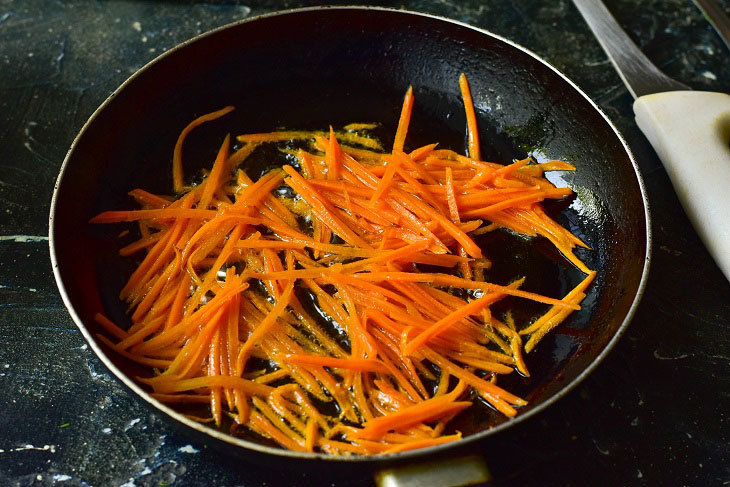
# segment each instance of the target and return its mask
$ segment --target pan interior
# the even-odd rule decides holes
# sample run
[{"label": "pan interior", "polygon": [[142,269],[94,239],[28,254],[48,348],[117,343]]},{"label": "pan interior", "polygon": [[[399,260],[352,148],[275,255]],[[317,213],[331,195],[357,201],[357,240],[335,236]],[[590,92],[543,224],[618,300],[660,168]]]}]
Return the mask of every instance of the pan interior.
[{"label": "pan interior", "polygon": [[[92,335],[100,332],[92,316],[103,309],[112,318],[124,323],[126,308],[117,297],[128,270],[118,256],[120,226],[90,227],[87,219],[104,210],[134,208],[127,192],[138,187],[169,195],[172,148],[181,129],[195,117],[227,105],[237,106],[229,116],[195,130],[185,145],[186,175],[211,165],[222,136],[278,129],[320,129],[355,122],[380,122],[384,146],[391,145],[404,92],[413,84],[416,102],[406,150],[431,142],[463,153],[465,145],[465,119],[458,89],[458,76],[462,71],[469,77],[479,121],[484,159],[507,163],[530,154],[541,160],[560,159],[577,165],[576,173],[553,173],[557,186],[572,186],[578,197],[548,209],[593,249],[578,254],[598,275],[581,311],[545,339],[527,361],[533,375],[530,379],[516,377],[503,384],[531,401],[522,414],[549,401],[581,375],[620,330],[640,288],[645,262],[647,225],[641,189],[629,155],[611,125],[581,93],[549,67],[512,44],[459,24],[404,12],[356,9],[322,9],[277,15],[235,25],[194,41],[154,62],[119,90],[86,128],[70,154],[57,190],[53,231],[58,276],[81,323]],[[501,284],[527,273],[526,288],[558,296],[582,277],[544,242],[518,238],[506,232],[496,232],[481,242],[496,265],[487,277]],[[505,420],[485,409],[462,416],[455,427],[467,436],[487,430]],[[150,373],[112,353],[106,355],[127,377]]]}]

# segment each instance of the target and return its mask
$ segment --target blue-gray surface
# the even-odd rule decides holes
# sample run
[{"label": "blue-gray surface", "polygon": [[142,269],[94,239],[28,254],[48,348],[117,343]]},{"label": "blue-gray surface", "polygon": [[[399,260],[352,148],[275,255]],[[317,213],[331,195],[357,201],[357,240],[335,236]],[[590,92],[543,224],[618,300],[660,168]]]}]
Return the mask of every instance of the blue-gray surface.
[{"label": "blue-gray surface", "polygon": [[[372,485],[368,470],[333,475],[317,466],[304,471],[239,463],[175,433],[110,377],[88,347],[63,306],[52,277],[47,248],[47,215],[54,181],[66,151],[82,124],[107,95],[134,71],[164,51],[201,32],[246,17],[278,9],[312,5],[305,1],[208,2],[0,0],[0,485],[116,485],[135,486],[188,485]],[[645,296],[630,328],[610,357],[577,389],[537,417],[473,447],[486,455],[499,485],[717,485],[730,484],[730,288],[701,245],[681,209],[658,159],[633,123],[630,96],[572,4],[566,0],[467,1],[423,0],[377,3],[448,16],[494,31],[530,48],[575,80],[618,124],[635,153],[647,185],[654,221],[654,261]],[[696,89],[730,92],[730,53],[690,0],[613,1],[607,3],[622,25],[664,72]],[[730,13],[730,0],[719,3]]]}]

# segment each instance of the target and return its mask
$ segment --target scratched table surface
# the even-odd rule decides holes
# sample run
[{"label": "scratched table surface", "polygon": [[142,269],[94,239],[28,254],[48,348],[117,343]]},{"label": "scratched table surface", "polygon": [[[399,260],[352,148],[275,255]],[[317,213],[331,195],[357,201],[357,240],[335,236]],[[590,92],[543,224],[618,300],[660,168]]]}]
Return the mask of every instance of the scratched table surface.
[{"label": "scratched table surface", "polygon": [[[278,9],[312,5],[307,1],[194,2],[184,1],[0,0],[0,485],[114,485],[135,486],[192,485],[302,485],[371,486],[371,473],[366,469],[335,475],[315,464],[306,470],[255,465],[233,460],[177,433],[142,405],[112,378],[87,346],[64,307],[52,276],[47,243],[47,217],[54,182],[66,151],[83,123],[109,93],[142,65],[178,43],[217,26]],[[630,96],[572,4],[565,0],[440,0],[379,3],[455,18],[496,32],[530,48],[577,82],[614,120],[634,150],[646,183],[653,213],[653,264],[645,296],[627,333],[605,362],[578,388],[539,416],[472,447],[486,456],[499,485],[719,485],[730,484],[730,286],[704,250],[677,201],[661,163],[634,124]],[[730,92],[730,53],[690,0],[612,0],[608,7],[648,56],[668,74],[696,89]],[[724,0],[721,6],[730,13],[730,1]]]}]

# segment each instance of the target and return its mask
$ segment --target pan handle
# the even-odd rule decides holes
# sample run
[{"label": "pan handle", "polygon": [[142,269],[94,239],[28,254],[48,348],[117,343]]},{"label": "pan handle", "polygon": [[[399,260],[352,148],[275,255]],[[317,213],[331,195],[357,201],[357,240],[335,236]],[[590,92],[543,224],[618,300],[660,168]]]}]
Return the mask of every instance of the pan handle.
[{"label": "pan handle", "polygon": [[473,454],[468,455],[398,466],[382,470],[375,473],[375,482],[377,487],[420,487],[430,485],[437,485],[443,487],[486,486],[493,478],[482,456]]},{"label": "pan handle", "polygon": [[728,189],[730,177],[730,95],[723,93],[692,91],[676,91],[657,93],[640,97],[633,103],[637,123],[661,159],[686,213],[705,245],[728,280],[730,276],[730,196]]}]

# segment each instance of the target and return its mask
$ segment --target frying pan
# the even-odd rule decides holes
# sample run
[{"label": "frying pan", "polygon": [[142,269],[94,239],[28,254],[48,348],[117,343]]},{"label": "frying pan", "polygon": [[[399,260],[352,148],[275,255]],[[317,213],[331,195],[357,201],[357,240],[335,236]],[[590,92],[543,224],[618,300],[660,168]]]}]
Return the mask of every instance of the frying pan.
[{"label": "frying pan", "polygon": [[[582,308],[527,357],[532,378],[515,377],[505,386],[530,401],[514,420],[507,420],[486,409],[462,414],[454,426],[466,437],[456,445],[484,439],[529,418],[556,401],[593,370],[619,338],[633,314],[643,290],[650,256],[649,214],[642,180],[628,147],[612,123],[578,87],[534,54],[503,38],[459,22],[411,12],[375,8],[341,7],[295,10],[250,19],[207,33],[179,46],[142,68],[111,95],[82,128],[64,161],[54,193],[50,217],[51,258],[59,290],[75,322],[99,358],[122,383],[174,425],[206,443],[248,458],[309,462],[325,460],[332,463],[404,461],[423,455],[442,455],[453,444],[383,457],[337,457],[293,452],[230,435],[195,422],[149,396],[132,378],[150,373],[110,351],[95,338],[101,331],[92,317],[102,311],[124,324],[125,308],[117,297],[130,265],[118,257],[120,226],[89,226],[88,218],[104,210],[134,208],[126,192],[137,187],[160,193],[171,192],[171,150],[182,127],[197,116],[231,104],[238,108],[226,117],[200,127],[189,136],[185,148],[186,174],[194,174],[212,161],[223,134],[268,131],[278,128],[315,129],[355,122],[380,122],[384,145],[391,143],[405,89],[413,84],[416,101],[406,149],[433,142],[462,152],[465,145],[465,119],[458,89],[458,74],[468,74],[477,111],[484,159],[505,162],[531,154],[538,160],[561,159],[577,165],[575,173],[551,173],[556,185],[573,187],[577,197],[547,209],[592,248],[579,253],[584,262],[598,273]],[[495,263],[487,278],[499,283],[527,273],[526,289],[561,295],[582,277],[540,238],[527,240],[499,230],[482,243]]]}]

